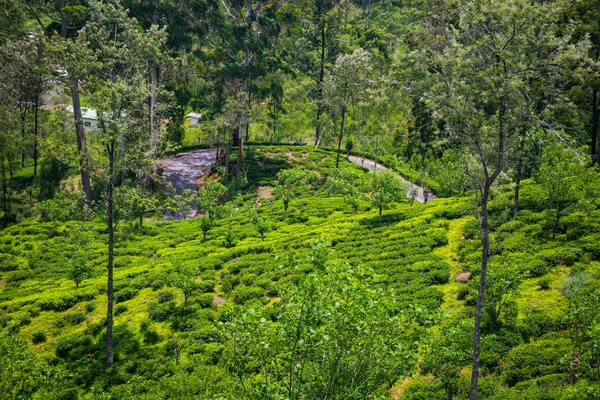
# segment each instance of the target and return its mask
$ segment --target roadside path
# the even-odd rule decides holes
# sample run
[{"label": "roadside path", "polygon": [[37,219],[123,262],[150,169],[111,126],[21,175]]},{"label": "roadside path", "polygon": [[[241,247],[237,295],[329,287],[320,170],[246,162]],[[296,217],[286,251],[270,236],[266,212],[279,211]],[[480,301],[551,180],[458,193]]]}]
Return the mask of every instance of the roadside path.
[{"label": "roadside path", "polygon": [[[176,189],[178,194],[182,193],[186,189],[191,189],[193,193],[197,192],[196,182],[197,178],[210,168],[215,161],[216,157],[216,149],[202,149],[178,154],[171,158],[163,161],[165,184],[171,183]],[[165,220],[177,220],[184,219],[184,215],[180,213],[173,215],[167,212],[164,217]],[[192,205],[192,213],[186,217],[194,216],[198,208],[197,202]]]},{"label": "roadside path", "polygon": [[[372,173],[377,167],[377,172],[387,169],[381,165],[371,160],[365,159],[355,156],[350,156],[349,160],[355,164],[363,166],[369,169]],[[402,180],[408,183],[408,187],[406,191],[406,195],[410,198],[411,191],[416,188],[418,192],[415,198],[418,202],[423,203],[425,202],[423,188],[412,183],[407,181],[405,178],[399,175]],[[430,193],[428,195],[428,201],[434,200],[437,197]]]}]

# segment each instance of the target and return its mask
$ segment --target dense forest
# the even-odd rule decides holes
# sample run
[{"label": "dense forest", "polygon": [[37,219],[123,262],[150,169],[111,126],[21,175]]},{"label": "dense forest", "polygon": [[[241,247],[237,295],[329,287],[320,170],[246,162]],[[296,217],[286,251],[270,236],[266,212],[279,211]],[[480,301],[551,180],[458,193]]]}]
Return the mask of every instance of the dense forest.
[{"label": "dense forest", "polygon": [[0,0],[0,399],[463,399],[600,400],[600,1],[594,0],[171,0]]}]

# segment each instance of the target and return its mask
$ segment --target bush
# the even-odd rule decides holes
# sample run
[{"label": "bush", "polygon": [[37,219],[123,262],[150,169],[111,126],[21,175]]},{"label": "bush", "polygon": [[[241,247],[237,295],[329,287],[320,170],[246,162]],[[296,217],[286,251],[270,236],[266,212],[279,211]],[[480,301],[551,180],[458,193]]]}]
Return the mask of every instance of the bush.
[{"label": "bush", "polygon": [[550,277],[542,277],[544,278],[540,278],[537,283],[540,290],[548,290],[550,289],[551,279]]},{"label": "bush", "polygon": [[60,328],[67,326],[73,326],[78,325],[86,320],[86,315],[81,312],[77,311],[63,314],[58,316],[56,320],[56,326]]},{"label": "bush", "polygon": [[530,313],[517,325],[517,329],[525,341],[529,341],[531,339],[536,339],[547,333],[552,331],[557,328],[557,322],[547,315],[539,312],[533,312],[535,313]]},{"label": "bush", "polygon": [[174,301],[161,304],[155,303],[150,303],[148,307],[148,314],[150,319],[154,321],[166,321],[172,316],[175,311],[176,306]]},{"label": "bush", "polygon": [[32,342],[33,344],[37,344],[45,342],[47,338],[46,339],[46,334],[42,329],[38,329],[32,333]]},{"label": "bush", "polygon": [[205,293],[200,295],[196,297],[195,298],[196,303],[202,308],[212,308],[213,306],[213,294],[209,293]]},{"label": "bush", "polygon": [[91,302],[86,303],[85,307],[85,311],[89,313],[93,312],[96,308],[97,307],[96,302],[93,301]]},{"label": "bush", "polygon": [[127,287],[123,289],[122,289],[115,293],[114,294],[114,298],[116,303],[123,302],[129,300],[133,298],[138,294],[139,290],[132,287]]},{"label": "bush", "polygon": [[90,353],[89,348],[92,341],[89,336],[83,336],[79,334],[68,336],[64,336],[58,339],[56,343],[55,352],[56,356],[60,358],[69,358],[76,359],[80,356],[86,355]]},{"label": "bush", "polygon": [[123,304],[117,304],[115,307],[114,311],[114,315],[117,316],[122,314],[128,311],[128,309],[127,305]]},{"label": "bush", "polygon": [[144,343],[149,344],[154,344],[160,341],[160,337],[158,333],[154,330],[152,329],[148,329],[144,331],[143,337]]},{"label": "bush", "polygon": [[560,362],[567,356],[571,354],[573,347],[570,339],[562,338],[555,339],[547,339],[521,345],[514,348],[509,352],[505,358],[501,375],[503,379],[509,386],[513,386],[519,382],[551,374],[564,373],[569,371],[569,362]]},{"label": "bush", "polygon": [[175,297],[175,295],[172,291],[168,290],[160,290],[158,294],[158,303],[160,304],[172,301]]},{"label": "bush", "polygon": [[264,293],[263,289],[256,287],[239,286],[234,289],[232,293],[233,295],[233,299],[236,304],[243,304],[250,300],[255,299],[261,299],[264,297]]}]

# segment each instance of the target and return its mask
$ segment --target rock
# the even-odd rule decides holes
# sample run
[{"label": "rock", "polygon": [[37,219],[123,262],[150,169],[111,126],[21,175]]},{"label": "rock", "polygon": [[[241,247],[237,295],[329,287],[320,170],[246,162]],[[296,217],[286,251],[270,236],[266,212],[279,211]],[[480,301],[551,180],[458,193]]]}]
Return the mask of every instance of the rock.
[{"label": "rock", "polygon": [[468,281],[472,279],[472,274],[468,272],[458,272],[452,279],[452,280],[463,283],[467,283]]}]

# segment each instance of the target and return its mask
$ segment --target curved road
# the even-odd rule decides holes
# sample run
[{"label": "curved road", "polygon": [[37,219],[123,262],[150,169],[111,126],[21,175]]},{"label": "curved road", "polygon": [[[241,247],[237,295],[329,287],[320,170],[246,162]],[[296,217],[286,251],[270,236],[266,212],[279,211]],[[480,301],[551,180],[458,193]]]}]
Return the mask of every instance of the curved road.
[{"label": "curved road", "polygon": [[[197,178],[210,168],[212,164],[216,161],[216,149],[209,149],[205,150],[197,150],[178,154],[174,157],[163,161],[165,184],[171,183],[176,189],[179,195],[184,189],[191,189],[195,194],[197,191],[196,182]],[[164,218],[166,220],[179,220],[184,218],[184,214],[180,213],[173,215],[167,212]],[[198,207],[197,203],[192,205],[192,212],[185,217],[193,217],[196,213]]]},{"label": "curved road", "polygon": [[[178,154],[174,157],[163,161],[162,164],[164,169],[165,185],[171,182],[179,194],[186,189],[191,189],[195,194],[197,191],[196,182],[199,176],[206,172],[216,160],[216,149],[202,149]],[[372,171],[376,168],[378,172],[385,169],[385,168],[371,160],[361,158],[354,156],[350,156],[350,161],[354,163],[365,167]],[[413,188],[417,188],[418,192],[416,200],[422,203],[426,202],[425,201],[422,187],[410,183],[406,193],[410,198],[410,193]],[[165,220],[177,220],[184,219],[184,215],[180,213],[173,215],[167,212],[164,217]],[[191,213],[185,217],[193,217],[196,213],[198,208],[198,204],[193,204]],[[435,195],[429,194],[428,201],[435,199]],[[405,181],[404,177],[400,177]]]},{"label": "curved road", "polygon": [[[372,173],[377,167],[377,172],[379,172],[386,169],[386,168],[374,162],[374,161],[354,156],[350,156],[349,160],[354,163],[363,166],[369,169]],[[414,199],[423,204],[425,200],[423,188],[412,183],[408,182],[408,186],[406,191],[406,195],[410,198],[411,191],[415,188],[417,189],[417,195]],[[428,195],[428,201],[434,200],[437,197],[430,193]],[[407,182],[405,178],[399,175],[403,181]]]}]

